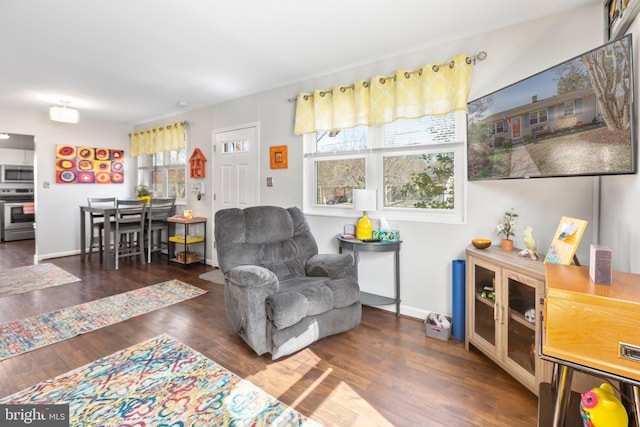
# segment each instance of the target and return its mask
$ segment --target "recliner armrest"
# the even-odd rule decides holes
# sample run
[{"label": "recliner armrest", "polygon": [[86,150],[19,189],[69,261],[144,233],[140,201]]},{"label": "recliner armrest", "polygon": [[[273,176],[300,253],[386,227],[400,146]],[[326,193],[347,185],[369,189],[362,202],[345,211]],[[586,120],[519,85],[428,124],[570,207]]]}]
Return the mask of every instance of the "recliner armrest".
[{"label": "recliner armrest", "polygon": [[269,296],[277,292],[279,287],[279,281],[275,274],[266,268],[254,265],[241,265],[233,268],[225,274],[225,309],[227,318],[236,332],[260,355],[266,352],[271,352],[271,341],[267,334],[267,323],[266,300]]},{"label": "recliner armrest", "polygon": [[275,284],[275,288],[272,293],[278,290],[278,280],[275,274],[271,271],[263,267],[255,265],[242,265],[234,268],[226,274],[226,279],[228,280],[233,284],[241,287],[254,288],[264,287]]},{"label": "recliner armrest", "polygon": [[353,256],[350,254],[317,254],[308,259],[305,268],[307,275],[313,277],[328,277],[332,279],[337,279],[350,276],[355,278],[355,264]]}]

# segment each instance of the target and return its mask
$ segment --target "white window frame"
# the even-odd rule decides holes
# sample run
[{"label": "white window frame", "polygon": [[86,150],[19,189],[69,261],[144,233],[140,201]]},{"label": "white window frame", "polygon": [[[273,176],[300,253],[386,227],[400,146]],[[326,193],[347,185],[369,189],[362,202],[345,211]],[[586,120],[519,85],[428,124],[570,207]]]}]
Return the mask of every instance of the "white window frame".
[{"label": "white window frame", "polygon": [[377,138],[376,132],[383,133],[375,128],[369,128],[369,148],[355,151],[322,153],[315,152],[315,134],[304,134],[303,139],[305,153],[303,165],[303,209],[306,214],[312,215],[336,217],[357,217],[363,213],[354,211],[353,206],[343,205],[320,205],[315,203],[315,161],[361,158],[366,158],[366,188],[383,189],[383,159],[385,155],[433,154],[443,152],[454,152],[454,176],[455,182],[454,209],[383,208],[383,196],[380,190],[377,198],[378,210],[368,213],[371,218],[385,218],[391,220],[459,224],[465,223],[466,213],[466,190],[467,186],[466,153],[466,142],[467,132],[465,112],[456,112],[455,138],[453,142],[414,145],[398,147],[379,147],[381,138]]},{"label": "white window frame", "polygon": [[501,134],[505,132],[504,122],[503,120],[499,120],[501,121],[494,122],[492,130],[492,135]]},{"label": "white window frame", "polygon": [[[449,223],[464,223],[464,191],[466,179],[464,144],[456,143],[442,143],[435,146],[414,146],[401,149],[387,150],[377,157],[377,170],[381,172],[376,174],[376,184],[375,188],[380,189],[384,186],[383,165],[385,156],[433,154],[448,152],[454,152],[454,178],[456,182],[454,196],[454,209],[431,209],[383,207],[383,196],[378,193],[378,215],[389,219],[393,219],[420,222]],[[458,182],[460,177],[464,177],[462,185]],[[376,213],[372,213],[372,217],[376,218]]]},{"label": "white window frame", "polygon": [[185,183],[184,181],[185,191],[184,198],[176,198],[176,203],[186,203],[186,199],[188,190],[187,185],[187,177],[188,163],[186,147],[185,148],[185,163],[167,164],[168,159],[171,157],[170,151],[163,152],[163,166],[140,166],[140,162],[141,158],[151,158],[155,155],[141,155],[136,157],[137,175],[137,181],[138,185],[145,185],[151,191],[153,191],[152,180],[151,176],[153,172],[163,172],[163,182],[165,185],[165,197],[170,197],[168,191],[169,179],[168,174],[170,170],[184,169]]},{"label": "white window frame", "polygon": [[[354,212],[353,207],[342,205],[321,205],[315,203],[316,182],[315,177],[315,161],[346,159],[365,158],[367,175],[369,175],[370,163],[369,155],[371,150],[359,150],[354,152],[345,152],[339,153],[335,152],[327,153],[315,153],[312,155],[305,155],[303,170],[303,210],[308,214],[327,216],[352,216]],[[310,153],[306,150],[315,145],[315,134],[305,134],[304,137],[305,152]]]},{"label": "white window frame", "polygon": [[[576,104],[574,100],[570,101],[567,101],[563,104],[562,109],[563,117],[568,117],[575,116],[576,114]],[[571,111],[568,115],[567,113],[567,109],[570,109]]]},{"label": "white window frame", "polygon": [[[529,124],[532,125],[538,125],[549,122],[548,121],[548,111],[546,108],[535,111],[529,113]],[[543,120],[540,119],[541,113],[542,112],[546,113],[545,114],[545,119]],[[535,123],[533,120],[534,116],[535,118]]]}]

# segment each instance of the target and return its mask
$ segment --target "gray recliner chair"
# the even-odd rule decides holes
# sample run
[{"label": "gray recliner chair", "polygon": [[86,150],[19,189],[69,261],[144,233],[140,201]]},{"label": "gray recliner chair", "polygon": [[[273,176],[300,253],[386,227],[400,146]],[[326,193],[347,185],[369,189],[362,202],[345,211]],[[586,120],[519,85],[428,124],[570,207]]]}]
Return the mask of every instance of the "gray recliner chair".
[{"label": "gray recliner chair", "polygon": [[257,206],[244,209],[222,209],[215,213],[215,239],[219,265],[225,277],[225,303],[226,315],[233,328],[258,355],[269,352],[274,360],[302,349],[321,338],[352,329],[360,323],[362,310],[359,295],[359,286],[355,277],[355,266],[353,257],[348,254],[319,254],[316,242],[311,233],[304,214],[296,207],[286,209],[273,206]]}]

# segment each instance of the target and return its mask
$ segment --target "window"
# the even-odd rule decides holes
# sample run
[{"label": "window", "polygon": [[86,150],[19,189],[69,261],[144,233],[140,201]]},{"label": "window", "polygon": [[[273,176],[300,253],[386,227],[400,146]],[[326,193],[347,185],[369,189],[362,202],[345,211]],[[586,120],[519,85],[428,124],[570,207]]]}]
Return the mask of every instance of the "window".
[{"label": "window", "polygon": [[566,117],[571,116],[575,114],[575,101],[569,101],[564,103],[563,108],[563,116]]},{"label": "window", "polygon": [[180,200],[185,198],[185,175],[187,159],[186,158],[186,147],[179,150],[169,151],[148,155],[142,155],[137,157],[138,161],[138,183],[147,186],[151,191],[154,197],[175,197]]},{"label": "window", "polygon": [[529,113],[529,116],[530,124],[533,125],[539,124],[547,122],[547,111],[546,109],[542,109],[534,112]]},{"label": "window", "polygon": [[453,152],[437,152],[406,155],[395,155],[383,156],[383,165],[384,187],[383,208],[398,208],[453,209],[455,192],[454,185],[454,172],[453,168],[455,156]]},{"label": "window", "polygon": [[365,170],[366,166],[366,158],[358,157],[356,158],[329,160],[320,160],[315,163],[315,177],[316,183],[315,200],[315,204],[320,205],[351,205],[352,201],[351,190],[365,188],[366,178]]},{"label": "window", "polygon": [[223,153],[230,153],[249,152],[249,141],[246,139],[240,139],[236,140],[226,141],[222,142],[222,149]]},{"label": "window", "polygon": [[356,189],[366,188],[366,160],[364,156],[359,154],[348,154],[367,148],[367,127],[362,127],[332,132],[325,132],[317,134],[313,149],[317,153],[328,153],[326,157],[321,155],[314,164],[314,175],[315,189],[313,199],[313,204],[318,206],[327,205],[346,205],[350,207],[352,203],[351,190]]},{"label": "window", "polygon": [[304,190],[304,210],[310,214],[345,216],[354,216],[352,190],[362,188],[376,188],[378,208],[374,216],[383,216],[390,219],[445,222],[463,222],[464,182],[464,142],[466,138],[466,116],[463,111],[443,116],[414,119],[400,119],[390,124],[305,135]]},{"label": "window", "polygon": [[494,122],[492,128],[492,135],[493,135],[506,132],[505,131],[504,128],[504,122],[503,120],[499,120],[501,121]]}]

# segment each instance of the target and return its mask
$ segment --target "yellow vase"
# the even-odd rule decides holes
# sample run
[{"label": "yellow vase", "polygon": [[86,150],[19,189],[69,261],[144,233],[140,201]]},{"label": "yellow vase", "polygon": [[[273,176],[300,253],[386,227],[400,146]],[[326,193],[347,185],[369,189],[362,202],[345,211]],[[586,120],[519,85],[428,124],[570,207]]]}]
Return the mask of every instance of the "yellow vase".
[{"label": "yellow vase", "polygon": [[373,231],[372,224],[366,215],[363,215],[357,224],[356,236],[358,240],[371,239]]}]

